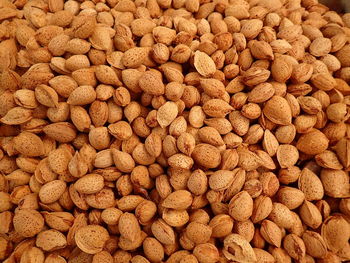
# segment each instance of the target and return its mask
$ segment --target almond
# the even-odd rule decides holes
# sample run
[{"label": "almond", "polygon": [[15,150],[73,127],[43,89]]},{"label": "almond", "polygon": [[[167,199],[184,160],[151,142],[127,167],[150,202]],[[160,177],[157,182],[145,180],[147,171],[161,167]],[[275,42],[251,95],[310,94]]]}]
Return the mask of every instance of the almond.
[{"label": "almond", "polygon": [[159,124],[162,128],[169,126],[177,116],[178,114],[178,109],[177,105],[173,102],[168,101],[159,108],[157,112],[157,120]]},{"label": "almond", "polygon": [[214,79],[202,79],[200,82],[202,89],[203,87],[204,92],[208,94],[210,96],[216,98],[221,98],[224,96],[225,92],[225,87],[223,83],[218,80]]},{"label": "almond", "polygon": [[291,124],[292,116],[291,110],[287,100],[282,97],[278,96],[274,96],[269,100],[267,101],[263,109],[263,112],[266,117],[273,122],[280,125],[286,125]]},{"label": "almond", "polygon": [[24,237],[32,237],[34,236],[41,231],[44,226],[44,219],[38,211],[34,210],[26,209],[22,209],[24,210],[18,210],[15,214],[13,220],[14,229],[15,229],[17,233]]},{"label": "almond", "polygon": [[328,147],[329,141],[327,137],[321,132],[318,130],[314,130],[310,132],[302,135],[297,142],[296,147],[301,151],[305,153],[310,155],[314,155],[319,154],[325,151]]},{"label": "almond", "polygon": [[203,110],[205,113],[206,114],[211,117],[220,117],[220,118],[224,117],[233,110],[233,107],[231,106],[226,102],[220,99],[212,99],[208,101],[203,105]]},{"label": "almond", "polygon": [[74,185],[75,189],[82,194],[93,194],[99,192],[104,186],[104,180],[102,176],[98,174],[88,174],[77,180]]},{"label": "almond", "polygon": [[225,190],[230,187],[234,179],[234,173],[231,171],[221,170],[219,170],[215,172],[209,177],[209,184],[210,188],[216,191],[221,191]]},{"label": "almond", "polygon": [[79,86],[71,92],[68,98],[67,103],[73,105],[84,105],[92,103],[96,98],[96,93],[93,87],[91,86]]},{"label": "almond", "polygon": [[238,221],[243,221],[248,220],[251,215],[252,215],[253,209],[253,200],[249,194],[245,191],[241,191],[234,196],[233,197],[230,201],[229,206],[229,212],[230,216],[234,219]]},{"label": "almond", "polygon": [[214,168],[218,166],[220,164],[221,160],[221,156],[219,150],[215,147],[211,145],[207,144],[197,144],[195,148],[192,153],[192,157],[195,162],[200,165],[204,167],[210,168]]},{"label": "almond", "polygon": [[154,222],[153,222],[151,226],[151,230],[155,238],[160,242],[165,245],[170,245],[175,243],[175,234],[173,229],[162,219],[159,219]]},{"label": "almond", "polygon": [[43,231],[38,234],[36,241],[36,246],[44,250],[45,251],[52,251],[60,249],[66,247],[67,243],[67,241],[65,235],[58,231],[53,229]]},{"label": "almond", "polygon": [[192,201],[192,197],[191,193],[185,190],[179,190],[172,193],[166,198],[162,204],[163,207],[170,208],[180,210],[186,209],[187,208],[191,205]]},{"label": "almond", "polygon": [[136,68],[142,65],[146,59],[148,55],[148,53],[147,49],[138,47],[134,47],[134,48],[129,49],[123,54],[122,61],[123,65],[128,68]]},{"label": "almond", "polygon": [[199,74],[203,76],[204,77],[210,77],[215,73],[216,69],[216,67],[214,62],[211,57],[210,57],[205,53],[200,51],[196,51],[194,55],[194,66]]},{"label": "almond", "polygon": [[97,80],[104,84],[114,85],[118,86],[122,84],[119,79],[116,73],[112,68],[105,65],[100,65],[95,68],[95,73]]},{"label": "almond", "polygon": [[18,125],[26,122],[32,119],[32,114],[33,114],[32,110],[21,107],[15,107],[13,108],[12,108],[7,112],[5,116],[3,116],[0,120],[3,123],[9,125]]},{"label": "almond", "polygon": [[140,77],[139,82],[139,87],[145,92],[152,95],[158,96],[164,94],[165,88],[163,83],[160,77],[156,74],[150,71],[146,71],[148,72],[143,73],[142,77]]},{"label": "almond", "polygon": [[41,201],[42,202],[46,204],[52,203],[58,200],[66,189],[66,184],[64,181],[58,180],[54,180],[52,181],[47,183],[42,186],[39,192],[39,197]]},{"label": "almond", "polygon": [[17,151],[26,156],[39,156],[44,154],[44,146],[43,142],[40,137],[32,133],[24,131],[14,138],[14,147],[15,147]]},{"label": "almond", "polygon": [[86,253],[91,254],[95,254],[101,251],[102,251],[103,248],[106,242],[109,238],[109,236],[108,231],[104,228],[98,225],[87,225],[89,226],[84,226],[80,228],[79,228],[75,234],[75,241],[77,245],[80,249]]},{"label": "almond", "polygon": [[125,213],[121,215],[119,219],[118,227],[120,230],[120,234],[124,237],[132,241],[136,240],[137,238],[141,233],[141,229],[137,220],[134,214],[129,213]]},{"label": "almond", "polygon": [[51,138],[60,142],[69,142],[75,139],[76,135],[76,131],[73,125],[67,122],[59,122],[51,124],[50,124],[44,127],[43,131]]},{"label": "almond", "polygon": [[298,183],[298,188],[302,191],[303,191],[305,195],[305,199],[310,201],[315,200],[321,200],[324,194],[324,189],[321,181],[317,175],[310,170],[306,168],[304,168],[299,178]]}]

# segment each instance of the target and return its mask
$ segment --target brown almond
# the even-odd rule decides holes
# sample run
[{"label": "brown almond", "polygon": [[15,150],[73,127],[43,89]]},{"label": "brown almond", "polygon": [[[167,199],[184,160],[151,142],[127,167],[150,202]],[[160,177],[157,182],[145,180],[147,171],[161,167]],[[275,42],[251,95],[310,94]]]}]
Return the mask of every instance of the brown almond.
[{"label": "brown almond", "polygon": [[319,154],[325,151],[328,147],[329,141],[327,137],[321,131],[317,130],[312,131],[308,133],[304,134],[303,133],[297,142],[296,147],[302,152],[310,155],[314,155]]},{"label": "brown almond", "polygon": [[52,181],[47,183],[42,186],[39,192],[39,197],[42,203],[46,204],[52,203],[58,200],[66,189],[66,184],[64,181],[60,180],[54,180]]},{"label": "brown almond", "polygon": [[120,216],[118,226],[120,233],[123,237],[132,241],[136,240],[137,238],[141,233],[141,229],[137,220],[137,219],[134,214],[129,213],[125,213]]},{"label": "brown almond", "polygon": [[234,179],[234,173],[231,171],[221,170],[219,170],[215,172],[209,177],[209,184],[210,188],[216,191],[222,191],[227,189],[232,183]]},{"label": "brown almond", "polygon": [[218,80],[212,78],[210,79],[204,79],[200,80],[200,84],[204,91],[206,93],[210,96],[216,98],[221,98],[224,96],[225,92],[225,87],[223,83]]},{"label": "brown almond", "polygon": [[192,197],[191,193],[185,190],[179,190],[172,193],[163,201],[162,205],[163,207],[175,209],[180,210],[187,209],[192,203]]},{"label": "brown almond", "polygon": [[14,138],[14,146],[17,151],[26,156],[39,156],[44,154],[44,146],[43,142],[40,137],[34,134],[29,132],[23,131],[18,136]]},{"label": "brown almond", "polygon": [[44,219],[38,211],[34,210],[26,209],[22,209],[24,210],[17,210],[13,218],[13,223],[15,231],[24,237],[32,237],[34,236],[41,231],[44,226]]},{"label": "brown almond", "polygon": [[142,65],[147,57],[148,55],[148,51],[146,48],[140,47],[135,47],[130,49],[129,49],[123,54],[122,61],[123,65],[127,68],[136,68]]},{"label": "brown almond", "polygon": [[199,74],[203,76],[204,77],[210,77],[215,73],[216,69],[216,67],[214,62],[211,57],[210,57],[205,53],[200,51],[196,51],[194,55],[194,66]]},{"label": "brown almond", "polygon": [[101,251],[102,251],[106,241],[109,239],[109,235],[107,230],[104,228],[98,225],[87,225],[89,226],[84,226],[78,229],[76,233],[75,234],[75,241],[77,245],[80,249],[86,253],[91,254],[95,254]]},{"label": "brown almond", "polygon": [[207,144],[198,144],[193,151],[191,156],[196,163],[204,167],[210,168],[214,168],[220,165],[221,159],[220,151],[215,147],[211,145]]},{"label": "brown almond", "polygon": [[152,223],[151,230],[155,238],[160,242],[165,245],[171,245],[175,243],[175,234],[173,229],[162,219],[159,219]]},{"label": "brown almond", "polygon": [[96,98],[96,93],[93,87],[91,86],[79,86],[71,92],[68,98],[67,103],[71,105],[84,105],[92,103]]},{"label": "brown almond", "polygon": [[74,185],[75,189],[82,194],[93,194],[99,192],[104,186],[104,180],[102,176],[98,174],[88,174],[77,180]]},{"label": "brown almond", "polygon": [[67,122],[56,122],[58,123],[53,123],[48,125],[44,127],[43,131],[51,138],[60,142],[64,143],[69,142],[75,139],[76,135],[76,131],[73,125]]},{"label": "brown almond", "polygon": [[14,107],[7,111],[7,112],[0,120],[3,123],[9,125],[18,125],[26,122],[32,119],[33,111],[29,109],[27,109],[23,107]]},{"label": "brown almond", "polygon": [[205,103],[204,102],[203,109],[203,110],[208,116],[213,117],[223,118],[224,117],[233,110],[233,107],[223,100],[219,99],[211,99]]},{"label": "brown almond", "polygon": [[266,117],[273,122],[280,125],[286,125],[291,124],[292,116],[291,110],[287,100],[282,97],[278,96],[274,96],[269,100],[267,101],[263,109],[263,112]]},{"label": "brown almond", "polygon": [[43,231],[38,234],[36,241],[36,246],[40,248],[45,251],[53,251],[66,247],[67,243],[67,241],[65,235],[58,231],[53,229]]},{"label": "brown almond", "polygon": [[249,194],[245,191],[242,191],[238,193],[230,200],[229,207],[229,213],[231,217],[238,221],[244,221],[248,219],[249,219],[252,214],[253,210],[253,200]]},{"label": "brown almond", "polygon": [[158,75],[151,71],[146,71],[140,78],[138,82],[140,88],[145,92],[152,95],[158,96],[164,94],[165,88],[161,78]]}]

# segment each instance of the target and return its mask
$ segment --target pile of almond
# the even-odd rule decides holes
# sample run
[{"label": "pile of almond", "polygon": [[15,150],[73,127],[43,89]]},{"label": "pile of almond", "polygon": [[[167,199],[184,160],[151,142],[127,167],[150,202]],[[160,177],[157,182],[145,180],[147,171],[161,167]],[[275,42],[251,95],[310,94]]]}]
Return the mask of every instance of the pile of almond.
[{"label": "pile of almond", "polygon": [[9,263],[308,263],[331,263],[350,262],[350,14],[338,14],[314,0],[4,0],[0,1],[0,262]]}]

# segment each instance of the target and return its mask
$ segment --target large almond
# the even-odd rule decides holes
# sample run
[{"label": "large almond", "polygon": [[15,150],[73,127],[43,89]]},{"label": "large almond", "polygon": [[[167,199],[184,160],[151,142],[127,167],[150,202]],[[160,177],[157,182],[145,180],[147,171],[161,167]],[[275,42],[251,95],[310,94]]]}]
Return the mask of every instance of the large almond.
[{"label": "large almond", "polygon": [[204,113],[209,116],[211,117],[215,117],[222,118],[224,117],[233,110],[233,107],[223,100],[219,99],[212,99],[204,103],[203,108]]},{"label": "large almond", "polygon": [[316,200],[321,200],[323,197],[324,193],[324,189],[321,181],[319,177],[313,172],[307,168],[304,168],[302,171],[298,180],[298,187],[305,195],[305,199],[309,201]]},{"label": "large almond", "polygon": [[39,193],[39,197],[42,203],[47,204],[53,203],[54,202],[58,200],[62,195],[66,189],[66,184],[64,181],[60,180],[54,180],[43,185],[40,190]]},{"label": "large almond", "polygon": [[87,225],[89,226],[84,226],[77,230],[76,234],[75,235],[75,241],[77,245],[80,249],[86,253],[91,254],[95,254],[101,251],[102,251],[106,241],[109,239],[109,235],[107,230],[103,227],[98,225]]},{"label": "large almond", "polygon": [[267,101],[263,109],[264,114],[268,119],[274,123],[281,125],[286,125],[291,124],[292,118],[292,114],[291,109],[287,101],[287,100],[280,96],[274,96],[269,100]]},{"label": "large almond", "polygon": [[163,207],[175,209],[180,210],[187,209],[192,203],[192,196],[190,192],[185,190],[179,190],[172,193],[166,198],[162,204]]},{"label": "large almond", "polygon": [[137,240],[138,237],[141,233],[141,229],[137,219],[134,214],[125,212],[127,213],[122,214],[119,219],[118,226],[120,234],[125,238],[133,242],[133,241]]},{"label": "large almond", "polygon": [[164,94],[165,88],[165,87],[161,78],[156,74],[151,71],[147,71],[140,77],[139,81],[139,85],[142,90],[147,93],[151,95],[158,96]]},{"label": "large almond", "polygon": [[79,179],[75,182],[74,186],[77,191],[82,194],[93,194],[99,192],[104,186],[104,179],[102,175],[96,174],[88,174]]},{"label": "large almond", "polygon": [[29,156],[38,156],[43,155],[44,151],[44,146],[43,142],[40,137],[34,134],[29,132],[23,131],[23,132],[18,135],[18,136],[14,138],[14,146],[17,151],[24,155]]},{"label": "large almond", "polygon": [[204,77],[211,77],[216,71],[216,67],[214,62],[212,58],[205,53],[200,51],[196,51],[194,57],[194,66],[198,72],[198,73]]},{"label": "large almond", "polygon": [[135,47],[130,49],[125,52],[122,58],[122,62],[125,67],[130,68],[136,68],[142,65],[148,55],[148,51],[146,48],[140,47]]},{"label": "large almond", "polygon": [[297,142],[296,146],[298,150],[310,155],[314,155],[319,154],[325,151],[328,147],[329,143],[329,139],[327,138],[325,134],[318,130],[314,130],[310,132],[302,135]]}]

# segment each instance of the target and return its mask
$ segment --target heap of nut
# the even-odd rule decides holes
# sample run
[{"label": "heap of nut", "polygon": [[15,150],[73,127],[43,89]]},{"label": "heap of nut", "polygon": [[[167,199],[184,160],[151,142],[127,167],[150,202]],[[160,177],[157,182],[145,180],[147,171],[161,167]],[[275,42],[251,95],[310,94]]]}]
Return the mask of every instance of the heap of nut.
[{"label": "heap of nut", "polygon": [[350,86],[350,14],[338,14],[313,0],[0,0],[0,261],[7,263],[252,263],[337,263],[350,261]]}]

